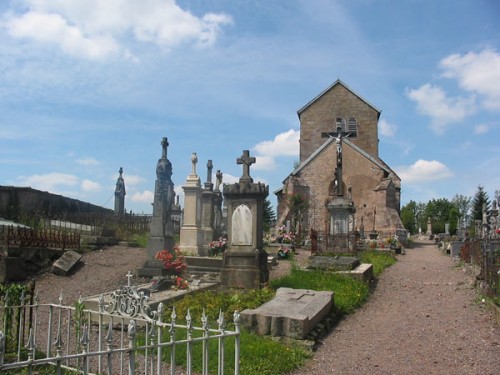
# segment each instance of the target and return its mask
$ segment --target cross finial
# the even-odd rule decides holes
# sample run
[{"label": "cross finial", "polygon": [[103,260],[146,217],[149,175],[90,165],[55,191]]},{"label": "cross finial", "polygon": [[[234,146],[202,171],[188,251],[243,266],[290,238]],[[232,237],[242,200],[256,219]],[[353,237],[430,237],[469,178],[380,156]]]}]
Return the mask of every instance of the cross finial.
[{"label": "cross finial", "polygon": [[244,150],[242,155],[241,157],[237,159],[237,164],[243,164],[243,174],[240,179],[240,182],[253,182],[253,180],[250,175],[250,166],[257,161],[255,157],[250,157],[249,154],[249,150]]},{"label": "cross finial", "polygon": [[126,274],[128,281],[128,285],[130,288],[131,284],[131,279],[133,275],[132,275],[130,271],[128,271],[127,276]]},{"label": "cross finial", "polygon": [[168,140],[168,138],[164,137],[163,137],[161,142],[162,148],[162,158],[166,158],[167,156],[167,149],[169,145]]},{"label": "cross finial", "polygon": [[212,181],[212,177],[213,163],[211,159],[207,161],[207,183],[211,183]]}]

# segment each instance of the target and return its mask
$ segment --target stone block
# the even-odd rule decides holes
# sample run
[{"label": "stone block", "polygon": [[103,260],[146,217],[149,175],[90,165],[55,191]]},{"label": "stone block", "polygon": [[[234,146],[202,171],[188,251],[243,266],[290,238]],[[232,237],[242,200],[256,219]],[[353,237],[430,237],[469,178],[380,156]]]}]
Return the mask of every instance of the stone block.
[{"label": "stone block", "polygon": [[245,310],[241,313],[242,325],[247,328],[256,332],[261,335],[284,336],[296,339],[304,339],[311,330],[330,313],[333,306],[333,292],[285,288],[279,288],[274,299],[264,304],[256,309],[249,309]]},{"label": "stone block", "polygon": [[373,280],[374,279],[373,266],[372,264],[366,263],[362,263],[353,270],[347,271],[340,271],[336,273],[344,274],[353,278],[367,283]]},{"label": "stone block", "polygon": [[71,270],[78,262],[81,259],[82,255],[74,251],[69,250],[65,252],[60,258],[53,263],[52,268],[52,272],[58,275],[64,276],[68,274]]},{"label": "stone block", "polygon": [[311,256],[309,259],[309,268],[315,269],[319,269],[329,271],[350,271],[354,269],[361,264],[360,263],[359,259],[355,257],[341,256]]}]

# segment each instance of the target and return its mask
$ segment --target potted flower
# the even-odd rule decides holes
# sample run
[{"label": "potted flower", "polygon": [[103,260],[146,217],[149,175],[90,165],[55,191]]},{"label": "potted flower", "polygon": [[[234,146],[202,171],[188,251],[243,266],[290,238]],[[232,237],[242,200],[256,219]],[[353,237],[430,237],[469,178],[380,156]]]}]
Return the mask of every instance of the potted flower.
[{"label": "potted flower", "polygon": [[215,256],[219,254],[221,254],[226,250],[227,246],[227,239],[224,237],[219,237],[219,239],[214,241],[210,242],[209,247],[210,247],[209,251],[209,255],[211,256]]}]

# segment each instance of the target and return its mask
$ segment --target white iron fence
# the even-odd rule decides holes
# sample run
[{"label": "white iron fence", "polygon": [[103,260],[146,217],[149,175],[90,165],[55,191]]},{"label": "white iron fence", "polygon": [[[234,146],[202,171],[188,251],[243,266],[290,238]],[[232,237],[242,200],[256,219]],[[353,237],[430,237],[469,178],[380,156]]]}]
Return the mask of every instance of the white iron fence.
[{"label": "white iron fence", "polygon": [[[29,374],[43,366],[52,366],[51,373],[63,374],[65,369],[85,374],[192,374],[195,367],[200,374],[216,373],[220,375],[226,373],[239,375],[240,333],[238,312],[234,311],[234,330],[227,330],[224,314],[220,311],[215,328],[210,328],[209,319],[203,310],[200,327],[195,326],[188,310],[184,324],[178,324],[175,309],[171,313],[169,322],[163,322],[163,304],[158,304],[156,311],[150,308],[147,295],[133,286],[129,285],[112,293],[111,302],[105,302],[101,296],[98,311],[86,310],[80,300],[74,307],[62,305],[62,295],[58,304],[39,304],[37,297],[33,304],[25,303],[24,294],[18,306],[0,306],[0,372],[27,367]],[[214,352],[208,348],[214,346],[217,358],[210,358],[209,353]]]}]

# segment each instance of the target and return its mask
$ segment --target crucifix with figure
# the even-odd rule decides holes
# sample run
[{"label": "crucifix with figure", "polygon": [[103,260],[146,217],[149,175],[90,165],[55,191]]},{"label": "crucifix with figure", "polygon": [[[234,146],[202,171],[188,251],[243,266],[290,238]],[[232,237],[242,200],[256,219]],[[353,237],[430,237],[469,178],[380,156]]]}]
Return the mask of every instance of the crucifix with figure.
[{"label": "crucifix with figure", "polygon": [[243,174],[240,178],[239,182],[248,182],[253,183],[253,180],[250,175],[250,166],[257,161],[255,157],[250,157],[249,152],[249,150],[244,150],[242,156],[239,158],[237,158],[237,164],[243,164]]}]

